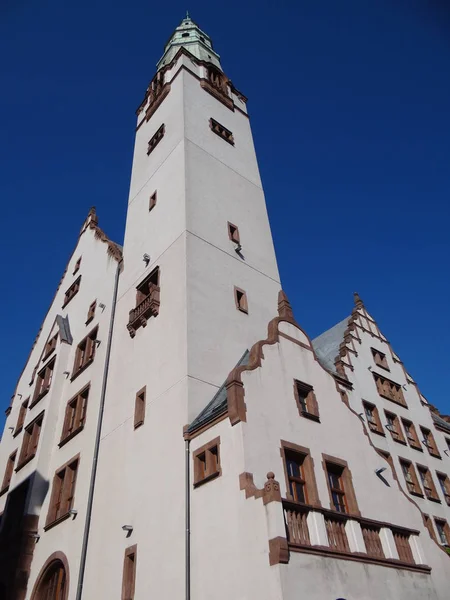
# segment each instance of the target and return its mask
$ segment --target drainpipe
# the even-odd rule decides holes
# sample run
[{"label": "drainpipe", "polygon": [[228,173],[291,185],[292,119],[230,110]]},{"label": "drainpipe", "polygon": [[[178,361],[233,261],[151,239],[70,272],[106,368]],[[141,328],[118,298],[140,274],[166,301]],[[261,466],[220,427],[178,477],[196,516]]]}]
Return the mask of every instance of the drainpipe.
[{"label": "drainpipe", "polygon": [[76,600],[81,600],[82,595],[86,563],[89,536],[92,513],[95,483],[98,463],[99,450],[103,417],[111,350],[112,338],[114,323],[119,278],[122,261],[121,259],[117,266],[112,303],[111,313],[105,360],[101,393],[96,435],[92,465],[90,484],[88,495],[86,519],[82,544],[78,582],[76,596]]},{"label": "drainpipe", "polygon": [[185,535],[185,599],[190,600],[190,447],[190,443],[187,438],[185,441],[185,480],[186,484],[185,495],[185,524],[186,528]]}]

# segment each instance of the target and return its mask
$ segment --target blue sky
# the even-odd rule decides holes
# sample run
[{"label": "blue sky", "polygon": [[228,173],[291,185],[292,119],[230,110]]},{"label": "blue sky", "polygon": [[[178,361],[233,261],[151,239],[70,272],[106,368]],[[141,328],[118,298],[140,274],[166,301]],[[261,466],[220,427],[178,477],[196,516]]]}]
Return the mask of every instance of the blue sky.
[{"label": "blue sky", "polygon": [[157,3],[142,0],[114,3],[104,0],[80,0],[69,4],[54,0],[5,0],[0,8],[0,47],[2,83],[0,98],[0,193],[3,211],[1,244],[2,266],[1,325],[3,352],[0,408],[5,408],[89,208],[96,205],[102,227],[114,241],[122,242],[137,109],[168,37],[189,8],[192,17],[212,37],[226,73],[247,98],[283,284],[299,322],[313,338],[351,312],[353,291],[357,290],[424,393],[442,412],[450,412],[450,398],[447,388],[450,322],[449,240],[450,48],[450,13],[445,2],[410,0],[332,0],[225,3],[197,0]]}]

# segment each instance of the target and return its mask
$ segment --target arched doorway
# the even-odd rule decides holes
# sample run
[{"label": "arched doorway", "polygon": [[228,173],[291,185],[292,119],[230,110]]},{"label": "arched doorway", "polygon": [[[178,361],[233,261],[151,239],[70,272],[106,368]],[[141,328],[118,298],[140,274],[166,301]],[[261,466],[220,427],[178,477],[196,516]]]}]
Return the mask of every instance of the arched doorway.
[{"label": "arched doorway", "polygon": [[67,559],[63,553],[57,552],[52,555],[46,562],[41,571],[35,583],[32,596],[32,600],[67,600],[69,583],[69,576]]}]

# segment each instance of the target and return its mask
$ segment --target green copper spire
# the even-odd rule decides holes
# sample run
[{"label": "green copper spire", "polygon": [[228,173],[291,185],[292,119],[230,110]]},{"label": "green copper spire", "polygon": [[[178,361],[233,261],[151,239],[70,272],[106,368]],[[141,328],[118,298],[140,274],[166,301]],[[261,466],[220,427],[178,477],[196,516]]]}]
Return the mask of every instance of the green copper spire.
[{"label": "green copper spire", "polygon": [[184,47],[188,51],[197,58],[203,61],[212,63],[221,70],[220,57],[213,49],[212,41],[209,36],[200,29],[196,23],[192,21],[188,11],[186,11],[186,16],[175,30],[165,47],[164,54],[156,66],[158,70],[170,63],[178,51],[180,47]]}]

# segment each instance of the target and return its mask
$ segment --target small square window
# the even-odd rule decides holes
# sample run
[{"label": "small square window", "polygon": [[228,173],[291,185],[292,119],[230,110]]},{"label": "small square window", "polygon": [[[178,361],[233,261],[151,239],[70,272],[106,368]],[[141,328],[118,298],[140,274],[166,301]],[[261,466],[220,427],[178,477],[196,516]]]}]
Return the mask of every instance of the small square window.
[{"label": "small square window", "polygon": [[229,239],[233,242],[237,244],[241,243],[240,242],[240,239],[239,230],[237,226],[232,224],[233,223],[228,222],[228,231]]},{"label": "small square window", "polygon": [[216,438],[207,444],[196,450],[193,455],[194,465],[194,488],[221,475],[220,456],[219,450],[220,442],[220,438]]},{"label": "small square window", "polygon": [[248,307],[247,296],[245,291],[239,288],[235,287],[234,289],[236,308],[240,311],[245,313],[248,314]]},{"label": "small square window", "polygon": [[152,195],[150,196],[149,201],[149,212],[156,206],[157,198],[157,191],[154,191]]}]

